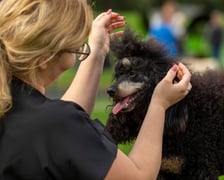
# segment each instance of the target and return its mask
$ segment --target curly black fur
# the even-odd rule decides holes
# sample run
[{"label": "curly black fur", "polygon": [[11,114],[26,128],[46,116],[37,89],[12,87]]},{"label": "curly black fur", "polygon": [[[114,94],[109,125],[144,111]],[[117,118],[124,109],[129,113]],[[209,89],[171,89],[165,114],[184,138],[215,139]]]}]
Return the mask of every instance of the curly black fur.
[{"label": "curly black fur", "polygon": [[[174,172],[171,167],[165,168],[161,168],[159,179],[200,180],[215,180],[219,175],[224,174],[224,72],[220,71],[213,71],[209,70],[202,74],[192,72],[192,78],[191,83],[193,88],[189,94],[181,101],[169,108],[166,113],[166,120],[164,133],[163,154],[163,159],[168,159],[172,158],[181,159],[180,169],[178,172]],[[136,35],[130,29],[126,29],[123,37],[112,42],[111,48],[117,59],[115,67],[115,72],[114,76],[115,82],[112,86],[115,90],[115,95],[118,84],[124,80],[134,82],[143,82],[144,86],[140,92],[140,96],[136,100],[136,108],[129,112],[121,112],[115,115],[111,112],[106,126],[109,131],[117,143],[123,143],[131,141],[135,139],[138,133],[147,110],[153,90],[158,82],[164,77],[170,67],[179,60],[178,58],[169,56],[164,47],[152,39],[143,41],[140,35]],[[130,62],[130,66],[126,67],[122,62],[122,58],[127,58]],[[117,101],[116,97],[114,95],[114,101]]]}]

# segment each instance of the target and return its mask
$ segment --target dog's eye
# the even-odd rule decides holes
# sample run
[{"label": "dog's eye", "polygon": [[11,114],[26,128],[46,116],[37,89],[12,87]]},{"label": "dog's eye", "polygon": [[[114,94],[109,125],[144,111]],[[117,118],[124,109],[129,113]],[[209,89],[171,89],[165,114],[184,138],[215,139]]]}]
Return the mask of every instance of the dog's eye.
[{"label": "dog's eye", "polygon": [[130,71],[129,74],[129,76],[134,77],[135,75],[136,74],[132,71]]}]

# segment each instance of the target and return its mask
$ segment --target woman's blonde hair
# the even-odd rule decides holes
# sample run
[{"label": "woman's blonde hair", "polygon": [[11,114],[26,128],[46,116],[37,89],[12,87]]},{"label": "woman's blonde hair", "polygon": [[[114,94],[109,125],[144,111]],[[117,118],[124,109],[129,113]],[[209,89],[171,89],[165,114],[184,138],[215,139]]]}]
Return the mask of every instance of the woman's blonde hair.
[{"label": "woman's blonde hair", "polygon": [[85,0],[2,0],[0,3],[0,118],[12,107],[12,99],[10,91],[10,84],[13,75],[23,77],[28,77],[30,81],[35,81],[36,75],[37,59],[49,55],[46,59],[45,62],[50,60],[59,52],[65,49],[77,49],[84,41],[90,32],[93,15],[91,8]]}]

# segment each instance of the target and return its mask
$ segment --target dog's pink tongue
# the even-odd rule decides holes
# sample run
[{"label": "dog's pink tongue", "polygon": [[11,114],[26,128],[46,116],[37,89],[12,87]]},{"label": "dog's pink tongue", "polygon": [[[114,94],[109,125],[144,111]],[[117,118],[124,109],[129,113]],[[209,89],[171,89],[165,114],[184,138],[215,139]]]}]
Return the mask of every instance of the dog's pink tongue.
[{"label": "dog's pink tongue", "polygon": [[115,114],[116,115],[118,113],[125,107],[127,102],[128,102],[129,98],[130,97],[127,97],[125,98],[121,101],[117,103],[114,107],[112,111],[114,115]]}]

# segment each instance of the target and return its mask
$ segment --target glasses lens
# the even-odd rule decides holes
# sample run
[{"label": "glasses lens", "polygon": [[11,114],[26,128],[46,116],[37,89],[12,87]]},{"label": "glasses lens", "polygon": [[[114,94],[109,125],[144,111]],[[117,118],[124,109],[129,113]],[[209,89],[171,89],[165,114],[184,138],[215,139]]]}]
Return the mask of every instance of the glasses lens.
[{"label": "glasses lens", "polygon": [[90,52],[90,48],[88,44],[86,43],[84,43],[79,49],[76,53],[76,55],[78,59],[78,60],[83,61],[84,60],[89,56]]}]

